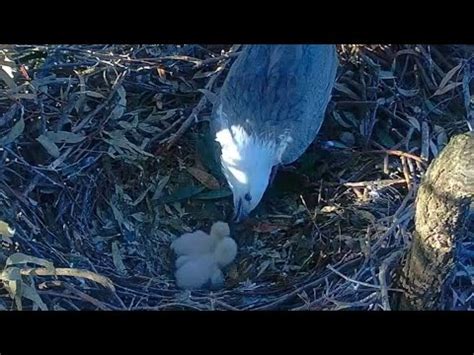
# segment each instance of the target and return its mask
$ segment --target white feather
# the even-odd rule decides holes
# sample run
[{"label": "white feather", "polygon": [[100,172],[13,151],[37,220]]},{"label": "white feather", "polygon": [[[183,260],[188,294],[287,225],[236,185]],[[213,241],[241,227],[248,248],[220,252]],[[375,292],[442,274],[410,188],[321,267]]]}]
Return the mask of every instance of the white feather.
[{"label": "white feather", "polygon": [[224,128],[216,133],[216,141],[221,145],[221,159],[222,169],[229,185],[233,192],[235,202],[244,197],[248,192],[252,197],[252,201],[244,208],[248,213],[258,204],[266,189],[272,167],[280,162],[281,156],[288,143],[288,139],[282,139],[282,143],[278,147],[274,140],[248,134],[242,126],[234,125],[229,128]]}]

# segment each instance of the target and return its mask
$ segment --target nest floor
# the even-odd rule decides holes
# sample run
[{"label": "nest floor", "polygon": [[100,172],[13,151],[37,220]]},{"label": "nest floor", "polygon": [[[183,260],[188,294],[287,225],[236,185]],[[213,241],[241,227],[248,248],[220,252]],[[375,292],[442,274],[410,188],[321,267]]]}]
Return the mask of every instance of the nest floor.
[{"label": "nest floor", "polygon": [[[227,45],[145,45],[29,46],[0,46],[0,200],[1,270],[0,309],[99,310],[154,310],[177,309],[212,310],[388,310],[399,291],[396,280],[411,239],[416,189],[429,161],[435,157],[452,135],[469,130],[466,118],[472,112],[472,50],[471,46],[385,45],[339,45],[340,66],[332,99],[319,137],[297,163],[280,171],[250,220],[231,229],[240,249],[237,259],[226,272],[226,284],[223,290],[190,292],[176,289],[173,274],[173,256],[168,245],[180,234],[198,229],[208,230],[213,222],[232,218],[232,198],[217,164],[208,133],[210,106],[202,90],[217,91],[240,47]],[[470,310],[474,306],[473,222],[465,240],[460,241],[455,271],[443,298],[444,308]]]}]

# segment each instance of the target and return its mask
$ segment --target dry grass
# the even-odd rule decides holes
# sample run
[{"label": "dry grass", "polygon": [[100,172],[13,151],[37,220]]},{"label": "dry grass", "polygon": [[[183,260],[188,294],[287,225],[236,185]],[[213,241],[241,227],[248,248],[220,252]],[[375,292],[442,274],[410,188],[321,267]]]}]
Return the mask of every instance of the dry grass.
[{"label": "dry grass", "polygon": [[[214,309],[247,310],[264,309],[323,310],[356,309],[371,310],[390,309],[390,299],[398,291],[393,284],[411,237],[414,198],[418,182],[427,165],[453,134],[466,131],[473,114],[471,100],[472,49],[467,46],[387,45],[339,45],[341,65],[334,97],[318,140],[292,169],[282,170],[252,220],[233,228],[239,247],[239,258],[227,272],[226,288],[218,292],[184,292],[175,288],[169,243],[180,233],[210,226],[215,220],[228,218],[232,212],[231,199],[207,138],[209,105],[201,89],[216,91],[239,47],[186,45],[182,46],[3,46],[0,55],[0,219],[16,229],[13,235],[4,232],[0,261],[4,266],[0,308],[135,310],[146,309]],[[473,305],[472,231],[461,246],[455,275],[444,298],[447,309],[471,309]]]}]

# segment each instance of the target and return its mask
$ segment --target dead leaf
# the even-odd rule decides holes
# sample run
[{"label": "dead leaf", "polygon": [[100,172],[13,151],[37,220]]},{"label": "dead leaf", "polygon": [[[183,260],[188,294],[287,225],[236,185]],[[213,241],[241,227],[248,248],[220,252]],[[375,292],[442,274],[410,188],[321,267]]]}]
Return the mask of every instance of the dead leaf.
[{"label": "dead leaf", "polygon": [[157,72],[160,78],[164,80],[166,80],[166,72],[163,68],[159,67],[157,67]]},{"label": "dead leaf", "polygon": [[1,220],[0,221],[0,235],[2,235],[11,238],[15,233],[15,229],[11,227],[10,226],[9,224]]},{"label": "dead leaf", "polygon": [[334,89],[343,93],[344,93],[352,99],[357,101],[360,100],[360,97],[350,89],[344,84],[339,83],[335,83],[334,85]]},{"label": "dead leaf", "polygon": [[125,275],[127,272],[125,265],[124,265],[120,250],[119,245],[117,241],[112,242],[112,254],[113,262],[117,270],[120,274]]},{"label": "dead leaf", "polygon": [[38,307],[43,311],[47,311],[48,309],[46,305],[42,300],[37,291],[35,287],[27,285],[28,284],[24,283],[22,285],[22,296],[30,300]]},{"label": "dead leaf", "polygon": [[2,235],[0,239],[3,242],[9,244],[7,245],[12,245],[13,243],[12,239],[6,236],[4,236]]},{"label": "dead leaf", "polygon": [[454,67],[450,70],[448,72],[441,81],[441,83],[440,83],[437,91],[442,90],[448,83],[454,75],[455,74],[457,73],[462,66],[462,62],[461,62],[456,66]]},{"label": "dead leaf", "polygon": [[17,88],[17,86],[14,80],[13,81],[13,76],[10,76],[1,66],[0,69],[0,79],[5,82],[5,84],[10,88],[8,89],[12,89],[12,90]]},{"label": "dead leaf", "polygon": [[209,189],[214,190],[219,189],[220,185],[216,178],[210,174],[200,169],[194,167],[190,167],[186,169],[192,176],[202,184]]},{"label": "dead leaf", "polygon": [[270,260],[265,260],[259,265],[258,270],[259,270],[256,276],[257,279],[272,263],[272,261]]},{"label": "dead leaf", "polygon": [[398,86],[397,90],[399,93],[406,97],[413,97],[419,94],[419,89],[409,90],[403,89],[399,87]]},{"label": "dead leaf", "polygon": [[447,85],[442,88],[438,89],[433,95],[433,96],[437,96],[445,94],[459,86],[462,85],[462,82],[455,82]]},{"label": "dead leaf", "polygon": [[4,282],[4,286],[7,290],[11,298],[15,300],[15,303],[18,310],[22,310],[21,294],[22,284],[22,280],[20,270],[18,267],[8,267],[10,268],[5,268],[1,274],[0,279]]},{"label": "dead leaf", "polygon": [[376,217],[371,213],[365,210],[359,209],[355,210],[354,209],[355,214],[360,218],[363,220],[366,220],[367,222],[374,223],[376,222]]},{"label": "dead leaf", "polygon": [[63,276],[83,278],[96,282],[108,288],[114,292],[115,288],[111,280],[104,276],[91,272],[87,270],[80,269],[66,268],[60,268],[54,269],[52,272],[42,267],[40,268],[30,268],[22,269],[21,272],[22,275],[48,276]]},{"label": "dead leaf", "polygon": [[421,127],[419,122],[416,118],[412,116],[406,115],[411,125],[419,132],[421,131]]},{"label": "dead leaf", "polygon": [[262,222],[254,226],[253,226],[252,230],[255,232],[260,233],[272,233],[281,230],[287,229],[288,228],[279,225]]},{"label": "dead leaf", "polygon": [[335,206],[331,206],[327,205],[327,206],[322,207],[320,211],[320,212],[325,213],[330,213],[335,212],[339,209]]},{"label": "dead leaf", "polygon": [[7,58],[6,54],[0,51],[0,68],[4,70],[8,76],[12,79],[14,79],[14,72],[17,72],[17,66],[15,62],[8,57]]},{"label": "dead leaf", "polygon": [[42,266],[47,270],[51,272],[54,272],[55,268],[53,263],[49,261],[44,259],[31,256],[21,253],[15,253],[11,255],[10,255],[7,260],[5,265],[8,266],[12,265],[25,264],[30,263]]},{"label": "dead leaf", "polygon": [[13,94],[12,97],[17,100],[23,99],[26,100],[35,100],[37,99],[37,95],[33,93],[15,93],[17,94]]},{"label": "dead leaf", "polygon": [[146,219],[146,214],[143,212],[136,212],[138,213],[131,214],[131,217],[135,219],[135,220],[139,222],[143,222],[148,219]]},{"label": "dead leaf", "polygon": [[84,91],[84,95],[85,94],[88,96],[95,98],[105,99],[107,98],[103,95],[97,92],[93,91]]}]

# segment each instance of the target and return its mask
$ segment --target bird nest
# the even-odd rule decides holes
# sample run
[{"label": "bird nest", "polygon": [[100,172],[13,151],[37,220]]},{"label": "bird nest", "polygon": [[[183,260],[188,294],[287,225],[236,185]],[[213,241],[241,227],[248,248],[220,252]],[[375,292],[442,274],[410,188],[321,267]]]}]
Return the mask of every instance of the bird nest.
[{"label": "bird nest", "polygon": [[[209,141],[208,122],[211,109],[204,92],[217,90],[238,50],[238,46],[154,45],[60,46],[4,46],[0,48],[0,233],[2,239],[0,309],[135,310],[192,309],[201,310],[337,310],[341,309],[388,310],[397,292],[397,275],[411,239],[416,188],[429,161],[436,156],[452,135],[467,130],[466,117],[471,116],[471,48],[462,46],[382,45],[339,45],[340,66],[332,99],[319,138],[297,162],[281,171],[250,220],[231,228],[240,250],[236,261],[227,269],[225,287],[218,291],[184,291],[177,288],[174,279],[174,258],[169,246],[178,235],[198,229],[208,230],[215,220],[228,220],[232,212],[232,200]],[[447,308],[472,309],[472,243],[467,238],[463,243],[453,278],[444,297]]]}]

